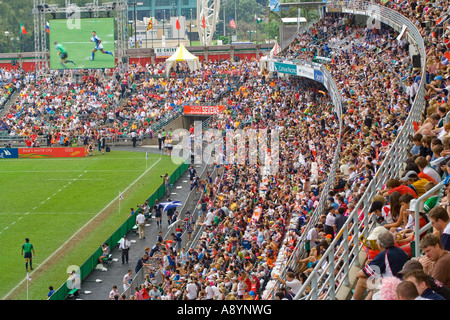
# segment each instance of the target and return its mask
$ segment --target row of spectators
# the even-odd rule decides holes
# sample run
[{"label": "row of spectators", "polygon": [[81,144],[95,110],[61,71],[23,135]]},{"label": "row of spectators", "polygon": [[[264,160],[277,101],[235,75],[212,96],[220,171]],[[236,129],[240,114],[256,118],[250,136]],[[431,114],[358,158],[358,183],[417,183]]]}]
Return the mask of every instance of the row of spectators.
[{"label": "row of spectators", "polygon": [[[151,125],[172,116],[186,104],[217,104],[224,93],[234,87],[238,81],[244,81],[245,67],[238,65],[230,66],[230,62],[222,61],[204,65],[194,74],[181,74],[177,77],[168,79],[160,76],[157,70],[161,69],[161,63],[149,64],[144,67],[138,64],[130,68],[130,71],[122,75],[116,70],[113,75],[108,75],[97,70],[91,71],[65,71],[52,70],[50,75],[37,81],[31,80],[25,81],[18,97],[8,112],[0,121],[0,130],[6,132],[12,137],[18,136],[28,138],[32,135],[43,139],[49,133],[53,136],[65,136],[70,141],[77,141],[81,146],[84,135],[95,141],[104,136],[108,139],[120,137],[130,137],[134,133],[140,137],[147,136],[152,137],[156,134],[152,130]],[[52,145],[59,145],[59,141],[55,140]]]},{"label": "row of spectators", "polygon": [[23,81],[24,76],[22,71],[18,70],[8,70],[0,67],[0,111],[4,105],[9,99],[12,95],[14,91],[19,90]]}]

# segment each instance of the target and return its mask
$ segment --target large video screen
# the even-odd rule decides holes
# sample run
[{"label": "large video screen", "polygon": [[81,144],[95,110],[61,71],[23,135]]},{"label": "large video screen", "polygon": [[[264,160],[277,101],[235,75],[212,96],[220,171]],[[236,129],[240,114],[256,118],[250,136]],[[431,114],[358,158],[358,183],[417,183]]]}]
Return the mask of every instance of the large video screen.
[{"label": "large video screen", "polygon": [[114,18],[84,18],[75,21],[68,19],[57,19],[49,21],[50,69],[79,69],[102,68],[115,68],[114,45]]}]

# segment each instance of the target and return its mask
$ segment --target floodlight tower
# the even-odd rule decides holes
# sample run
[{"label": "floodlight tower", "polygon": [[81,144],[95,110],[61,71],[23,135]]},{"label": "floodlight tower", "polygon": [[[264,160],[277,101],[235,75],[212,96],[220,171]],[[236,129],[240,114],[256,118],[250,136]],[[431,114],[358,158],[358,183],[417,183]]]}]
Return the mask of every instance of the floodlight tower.
[{"label": "floodlight tower", "polygon": [[[197,0],[197,21],[199,36],[200,41],[202,46],[207,46],[211,45],[213,36],[216,29],[216,25],[218,20],[218,16],[220,11],[220,0]],[[204,26],[203,23],[203,17],[204,19]]]}]

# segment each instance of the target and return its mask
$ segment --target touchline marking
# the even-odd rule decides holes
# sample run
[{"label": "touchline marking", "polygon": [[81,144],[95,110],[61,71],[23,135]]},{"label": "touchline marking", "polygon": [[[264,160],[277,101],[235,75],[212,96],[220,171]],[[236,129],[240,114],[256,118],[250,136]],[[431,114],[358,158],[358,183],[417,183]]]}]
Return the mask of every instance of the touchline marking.
[{"label": "touchline marking", "polygon": [[[59,251],[69,243],[71,242],[73,238],[92,222],[96,218],[112,204],[119,199],[119,195],[118,195],[109,203],[93,217],[83,226],[77,231],[64,243],[49,256],[32,271],[31,270],[30,275],[34,273],[37,270],[55,255],[57,255]],[[121,193],[123,194],[145,175],[149,171],[163,158],[159,158],[154,164],[147,169],[136,179]],[[5,299],[21,285],[25,282],[26,278],[18,283],[11,291],[7,293],[3,299]]]},{"label": "touchline marking", "polygon": [[[45,200],[41,202],[41,205],[48,201],[53,197],[59,192],[62,190],[60,188],[59,190]],[[73,180],[67,183],[69,184],[73,183],[71,182],[77,180],[77,178],[69,180]],[[81,177],[84,173],[89,172],[86,170],[81,174],[78,176]],[[38,208],[39,206],[40,205],[36,206],[31,210],[34,210]],[[13,225],[18,221],[14,221],[10,223]],[[31,213],[30,212],[27,212],[23,215],[27,215]],[[19,217],[19,220],[23,218],[21,217]],[[7,227],[3,230],[5,230],[9,227]],[[66,186],[66,185],[62,187],[65,188]],[[3,214],[4,213],[0,213],[1,214]]]}]

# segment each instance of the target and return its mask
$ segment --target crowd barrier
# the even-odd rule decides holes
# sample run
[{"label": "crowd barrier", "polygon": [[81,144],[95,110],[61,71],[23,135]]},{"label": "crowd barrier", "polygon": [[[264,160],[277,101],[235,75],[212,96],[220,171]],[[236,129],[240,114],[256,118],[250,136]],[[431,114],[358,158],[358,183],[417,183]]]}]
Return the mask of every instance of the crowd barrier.
[{"label": "crowd barrier", "polygon": [[[136,216],[130,216],[112,235],[107,238],[104,242],[107,242],[112,251],[113,249],[123,237],[126,234],[136,225]],[[103,253],[100,245],[99,248],[82,264],[77,272],[80,276],[81,282],[86,279],[93,270],[94,270],[98,263],[98,259]],[[50,298],[50,300],[65,300],[68,296],[71,288],[65,281]],[[148,199],[149,206],[152,207],[157,199],[159,199],[164,196],[166,192],[166,188],[163,182],[158,188]],[[171,183],[172,183],[182,176],[189,166],[187,163],[183,163],[171,174],[170,179]]]}]

